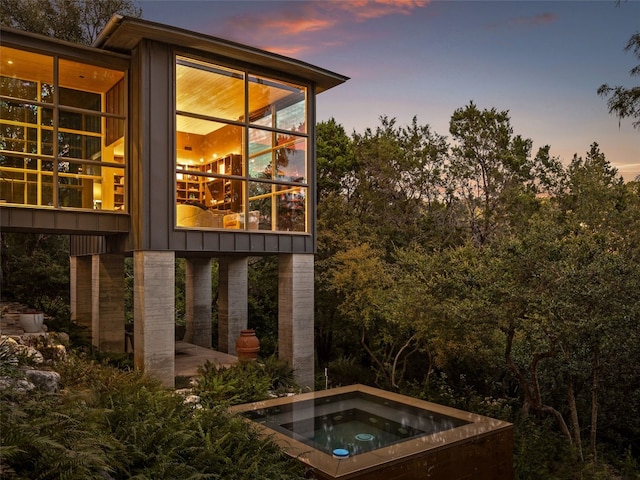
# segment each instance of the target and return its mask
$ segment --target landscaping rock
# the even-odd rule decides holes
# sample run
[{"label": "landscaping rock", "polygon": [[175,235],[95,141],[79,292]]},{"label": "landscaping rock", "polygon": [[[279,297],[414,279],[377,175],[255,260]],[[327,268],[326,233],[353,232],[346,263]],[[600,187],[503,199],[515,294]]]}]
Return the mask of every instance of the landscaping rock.
[{"label": "landscaping rock", "polygon": [[20,394],[25,394],[35,389],[36,387],[34,384],[24,379],[20,379],[8,377],[0,377],[0,390],[6,390],[11,389],[13,393]]},{"label": "landscaping rock", "polygon": [[29,369],[31,370],[25,370],[25,374],[28,380],[34,384],[38,389],[47,393],[55,393],[59,390],[60,376],[58,373],[53,371],[35,370]]}]

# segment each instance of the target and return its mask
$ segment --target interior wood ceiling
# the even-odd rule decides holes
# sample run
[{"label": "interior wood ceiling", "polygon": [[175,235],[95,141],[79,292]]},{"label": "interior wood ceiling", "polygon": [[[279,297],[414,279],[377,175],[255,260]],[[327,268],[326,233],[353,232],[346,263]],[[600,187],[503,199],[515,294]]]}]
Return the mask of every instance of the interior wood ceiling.
[{"label": "interior wood ceiling", "polygon": [[[63,87],[97,93],[105,93],[124,76],[123,72],[61,59],[59,66],[59,85]],[[1,74],[5,76],[31,81],[39,81],[53,83],[53,61],[51,57],[5,47],[0,47]]]},{"label": "interior wood ceiling", "polygon": [[[244,80],[223,75],[217,75],[207,71],[195,68],[178,65],[176,72],[176,82],[179,87],[177,91],[176,110],[204,115],[235,121],[242,121],[244,116]],[[284,98],[292,93],[290,90],[276,88],[250,82],[250,106],[253,111],[258,111]],[[177,127],[178,131],[201,135],[206,135],[224,125],[219,123],[184,116],[179,118]]]}]

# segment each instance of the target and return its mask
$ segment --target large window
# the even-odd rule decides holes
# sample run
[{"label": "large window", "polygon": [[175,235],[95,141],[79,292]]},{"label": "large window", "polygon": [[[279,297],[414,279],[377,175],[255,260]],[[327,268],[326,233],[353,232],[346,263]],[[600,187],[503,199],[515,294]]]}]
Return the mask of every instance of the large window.
[{"label": "large window", "polygon": [[178,57],[176,63],[176,205],[176,221],[178,227],[265,230],[277,232],[308,232],[308,171],[307,92],[306,87],[184,57]]},{"label": "large window", "polygon": [[56,208],[68,208],[122,210],[126,209],[124,136],[126,117],[124,72],[98,66],[1,46],[0,51],[0,203]]}]

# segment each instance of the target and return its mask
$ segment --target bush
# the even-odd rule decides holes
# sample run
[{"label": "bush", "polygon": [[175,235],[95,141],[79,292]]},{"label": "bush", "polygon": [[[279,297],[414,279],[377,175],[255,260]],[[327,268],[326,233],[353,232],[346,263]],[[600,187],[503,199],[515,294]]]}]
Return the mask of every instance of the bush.
[{"label": "bush", "polygon": [[[138,372],[126,372],[92,361],[88,357],[70,354],[67,361],[55,365],[61,375],[64,389],[59,395],[35,395],[28,398],[15,398],[6,391],[2,394],[0,462],[2,478],[82,479],[89,478],[157,478],[270,479],[279,480],[304,478],[304,467],[300,462],[286,457],[274,443],[260,438],[256,431],[240,418],[229,415],[223,407],[196,408],[171,391],[167,391],[158,383]],[[250,372],[258,367],[242,366]],[[257,375],[244,381],[250,383]]]},{"label": "bush", "polygon": [[230,367],[221,367],[208,362],[199,370],[200,376],[193,392],[200,397],[203,404],[210,407],[214,407],[222,405],[233,405],[263,400],[269,398],[272,393],[283,393],[299,390],[293,377],[293,370],[284,362],[279,361],[276,357],[269,357],[264,362],[250,361],[242,361]]}]

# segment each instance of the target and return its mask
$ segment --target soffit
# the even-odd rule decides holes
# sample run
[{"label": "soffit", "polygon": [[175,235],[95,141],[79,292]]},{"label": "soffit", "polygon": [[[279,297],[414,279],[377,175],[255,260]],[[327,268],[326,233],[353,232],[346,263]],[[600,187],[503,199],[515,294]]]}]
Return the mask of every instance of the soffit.
[{"label": "soffit", "polygon": [[347,77],[307,63],[238,43],[182,29],[140,19],[129,17],[114,16],[111,21],[101,33],[93,46],[122,53],[129,53],[144,39],[152,40],[187,48],[200,50],[229,58],[238,61],[282,72],[289,75],[293,75],[312,82],[316,83],[316,94],[346,82]]}]

